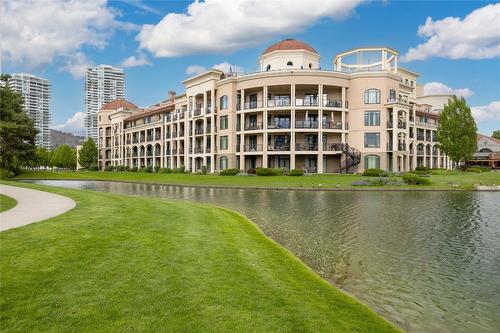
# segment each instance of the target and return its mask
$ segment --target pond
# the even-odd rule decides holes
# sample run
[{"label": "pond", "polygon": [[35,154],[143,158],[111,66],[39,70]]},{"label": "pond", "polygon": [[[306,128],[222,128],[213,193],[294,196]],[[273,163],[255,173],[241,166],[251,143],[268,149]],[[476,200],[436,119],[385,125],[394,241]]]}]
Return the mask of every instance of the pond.
[{"label": "pond", "polygon": [[500,332],[500,192],[449,192],[390,191],[369,192],[359,191],[287,191],[182,187],[173,186],[92,181],[61,181],[45,180],[34,183],[65,187],[209,203],[239,211],[254,221],[269,236],[287,248],[324,278],[365,303],[380,314],[408,332]]}]

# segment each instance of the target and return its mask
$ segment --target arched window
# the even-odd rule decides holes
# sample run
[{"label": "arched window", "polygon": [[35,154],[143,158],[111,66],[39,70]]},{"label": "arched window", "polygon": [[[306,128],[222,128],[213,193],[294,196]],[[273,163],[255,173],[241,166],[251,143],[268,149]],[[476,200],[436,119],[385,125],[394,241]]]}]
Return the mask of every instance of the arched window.
[{"label": "arched window", "polygon": [[266,67],[266,71],[269,71],[271,69],[271,65],[269,63]]},{"label": "arched window", "polygon": [[223,110],[228,108],[228,96],[226,95],[220,97],[220,109]]},{"label": "arched window", "polygon": [[309,69],[312,69],[312,63],[309,63]]},{"label": "arched window", "polygon": [[287,64],[288,68],[289,67],[293,66],[293,62],[292,61],[288,61]]},{"label": "arched window", "polygon": [[364,103],[367,104],[380,104],[380,90],[376,89],[366,89],[364,93]]},{"label": "arched window", "polygon": [[226,156],[222,156],[220,159],[220,170],[226,170],[228,167],[228,160]]},{"label": "arched window", "polygon": [[376,155],[366,155],[364,161],[364,167],[365,169],[380,168],[380,157]]},{"label": "arched window", "polygon": [[482,149],[478,152],[485,153],[491,153],[492,151],[492,150],[488,148],[484,148]]}]

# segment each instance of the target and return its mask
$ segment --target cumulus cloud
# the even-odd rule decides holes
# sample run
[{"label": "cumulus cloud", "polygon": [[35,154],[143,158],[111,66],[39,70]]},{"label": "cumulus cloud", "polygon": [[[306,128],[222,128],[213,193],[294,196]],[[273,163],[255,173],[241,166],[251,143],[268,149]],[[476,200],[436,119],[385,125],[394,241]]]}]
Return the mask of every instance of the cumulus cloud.
[{"label": "cumulus cloud", "polygon": [[456,17],[447,17],[441,20],[434,21],[431,17],[428,17],[424,25],[420,25],[418,29],[418,35],[423,38],[427,39],[425,42],[409,49],[401,59],[403,61],[424,60],[435,56],[456,59],[483,59],[500,57],[500,3],[496,4],[491,4],[473,11],[462,20]]},{"label": "cumulus cloud", "polygon": [[[235,72],[242,72],[244,71],[243,67],[237,65],[231,64],[226,61],[222,62],[223,63],[213,65],[211,68],[220,70],[224,72],[224,73]],[[206,67],[197,65],[191,65],[186,68],[186,74],[189,75],[197,75],[202,73],[208,70]]]},{"label": "cumulus cloud", "polygon": [[63,65],[59,68],[64,71],[69,72],[75,79],[79,79],[84,77],[86,73],[88,67],[93,66],[93,63],[88,59],[84,53],[80,52],[77,52],[73,55],[67,55],[64,57],[64,61]]},{"label": "cumulus cloud", "polygon": [[[49,1],[7,0],[0,2],[2,17],[0,21],[0,28],[2,32],[2,55],[5,61],[21,66],[27,70],[33,70],[52,63],[61,61],[63,69],[68,70],[74,75],[82,72],[78,68],[82,62],[81,48],[85,46],[101,49],[105,47],[108,39],[116,28],[128,30],[135,28],[133,24],[116,21],[118,12],[107,6],[106,0],[83,1],[79,0],[55,0]],[[76,62],[77,67],[70,65]]]},{"label": "cumulus cloud", "polygon": [[64,123],[53,126],[53,128],[60,131],[72,133],[78,135],[85,135],[85,131],[84,122],[85,114],[82,112],[77,112],[72,116]]},{"label": "cumulus cloud", "polygon": [[451,88],[444,84],[439,82],[429,82],[424,85],[424,95],[454,95],[466,97],[469,97],[473,95],[473,91],[468,88],[463,88],[455,89]]},{"label": "cumulus cloud", "polygon": [[500,101],[494,101],[486,105],[474,107],[471,107],[472,114],[475,119],[477,122],[481,122],[493,120],[500,121]]},{"label": "cumulus cloud", "polygon": [[123,60],[121,64],[122,67],[135,67],[147,65],[151,65],[150,61],[144,53],[139,53],[138,56],[131,56]]},{"label": "cumulus cloud", "polygon": [[290,0],[286,2],[280,1],[256,0],[207,0],[203,2],[197,1],[189,5],[185,13],[169,13],[156,25],[147,24],[143,26],[137,38],[140,44],[140,48],[148,50],[157,57],[171,57],[203,53],[220,53],[232,51],[258,44],[279,35],[297,32],[313,24],[322,19],[341,19],[347,17],[363,0],[346,1],[342,0],[309,0],[305,9],[303,0]]}]

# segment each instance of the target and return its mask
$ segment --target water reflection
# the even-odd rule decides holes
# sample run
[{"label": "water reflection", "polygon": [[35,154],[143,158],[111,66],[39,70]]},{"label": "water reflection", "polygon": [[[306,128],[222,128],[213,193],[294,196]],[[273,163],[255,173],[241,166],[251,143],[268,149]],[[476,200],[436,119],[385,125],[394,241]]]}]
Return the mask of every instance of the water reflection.
[{"label": "water reflection", "polygon": [[409,332],[500,332],[500,226],[499,211],[500,193],[452,192],[313,192],[196,188],[140,184],[82,181],[39,181],[38,183],[68,187],[208,203],[230,208],[238,211],[255,221],[265,233],[290,250],[326,279],[362,300],[381,314]]}]

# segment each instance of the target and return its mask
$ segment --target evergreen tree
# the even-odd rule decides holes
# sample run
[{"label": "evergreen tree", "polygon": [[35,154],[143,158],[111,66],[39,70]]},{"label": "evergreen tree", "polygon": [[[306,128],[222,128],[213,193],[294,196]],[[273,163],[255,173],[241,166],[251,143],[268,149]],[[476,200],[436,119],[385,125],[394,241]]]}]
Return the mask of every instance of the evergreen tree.
[{"label": "evergreen tree", "polygon": [[97,146],[92,138],[88,138],[83,144],[80,150],[79,151],[79,164],[84,168],[88,168],[93,165],[97,165],[98,157],[98,151]]},{"label": "evergreen tree", "polygon": [[33,123],[26,113],[23,107],[23,99],[21,95],[11,90],[8,85],[9,75],[2,74],[0,77],[1,84],[0,85],[0,168],[5,170],[9,173],[19,173],[21,167],[32,164],[35,158],[35,139],[38,132]]},{"label": "evergreen tree", "polygon": [[477,144],[476,140],[477,136],[477,128],[469,107],[463,97],[452,96],[444,108],[440,115],[437,133],[437,137],[440,149],[451,158],[454,162],[461,162],[471,158],[476,150]]}]

